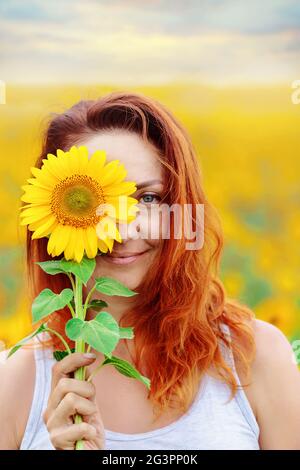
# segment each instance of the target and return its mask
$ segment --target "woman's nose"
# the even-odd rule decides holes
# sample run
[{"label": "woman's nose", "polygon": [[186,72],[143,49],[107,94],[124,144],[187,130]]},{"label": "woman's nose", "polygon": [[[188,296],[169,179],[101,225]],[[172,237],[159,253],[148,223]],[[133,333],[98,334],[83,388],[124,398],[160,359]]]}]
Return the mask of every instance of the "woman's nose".
[{"label": "woman's nose", "polygon": [[140,222],[136,219],[129,223],[119,223],[117,224],[123,243],[127,240],[140,238]]}]

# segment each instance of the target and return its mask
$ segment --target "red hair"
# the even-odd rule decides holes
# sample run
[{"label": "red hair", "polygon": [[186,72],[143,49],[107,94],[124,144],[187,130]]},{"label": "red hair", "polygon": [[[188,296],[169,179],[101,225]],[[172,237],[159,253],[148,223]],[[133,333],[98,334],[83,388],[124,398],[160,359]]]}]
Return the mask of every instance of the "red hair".
[{"label": "red hair", "polygon": [[[94,100],[82,100],[64,112],[53,116],[45,132],[41,154],[36,163],[36,167],[41,167],[43,158],[59,149],[66,150],[99,131],[117,128],[134,132],[155,146],[164,169],[168,204],[204,204],[204,244],[200,250],[186,250],[184,238],[163,240],[159,256],[136,290],[139,294],[133,309],[128,310],[120,321],[120,326],[134,326],[134,365],[139,371],[151,379],[151,389],[148,396],[161,412],[171,404],[171,397],[175,398],[177,407],[186,412],[195,396],[202,376],[206,373],[213,373],[231,387],[233,397],[238,387],[233,371],[224,359],[220,349],[220,340],[229,347],[229,341],[221,325],[228,325],[233,338],[232,349],[243,371],[248,375],[255,350],[253,323],[254,314],[247,306],[226,297],[224,287],[218,276],[220,258],[224,242],[221,225],[217,212],[204,194],[200,167],[190,139],[186,131],[170,112],[160,103],[139,93],[114,92]],[[31,240],[31,232],[27,230],[27,252],[28,274],[32,300],[43,289],[47,287],[58,293],[65,287],[70,287],[68,276],[61,275],[49,276],[33,262],[51,259],[46,250],[47,238]],[[66,337],[64,328],[71,315],[67,308],[49,316],[47,320],[49,326],[62,334],[70,346],[74,348],[74,343]],[[43,342],[43,346],[62,349],[62,345],[56,336],[50,335],[49,341]]]}]

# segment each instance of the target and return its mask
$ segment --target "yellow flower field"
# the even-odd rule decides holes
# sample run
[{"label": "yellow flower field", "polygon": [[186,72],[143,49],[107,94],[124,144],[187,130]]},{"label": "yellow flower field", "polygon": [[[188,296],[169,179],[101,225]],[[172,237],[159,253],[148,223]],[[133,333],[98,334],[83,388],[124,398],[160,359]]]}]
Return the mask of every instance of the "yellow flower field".
[{"label": "yellow flower field", "polygon": [[[291,103],[289,86],[257,88],[215,88],[183,83],[157,87],[133,88],[161,101],[174,112],[189,131],[198,154],[204,177],[205,190],[221,216],[225,237],[225,244],[220,273],[229,296],[237,298],[254,309],[257,317],[268,321],[279,327],[291,341],[300,339],[300,183],[299,135],[300,121],[300,107]],[[118,88],[100,86],[14,87],[7,85],[7,104],[0,106],[1,157],[0,162],[1,185],[0,252],[1,259],[0,314],[0,349],[11,346],[30,331],[30,307],[26,298],[26,288],[24,272],[24,227],[19,227],[18,210],[22,191],[21,187],[30,176],[30,168],[39,152],[43,128],[52,112],[59,112],[80,99],[96,97]]]}]

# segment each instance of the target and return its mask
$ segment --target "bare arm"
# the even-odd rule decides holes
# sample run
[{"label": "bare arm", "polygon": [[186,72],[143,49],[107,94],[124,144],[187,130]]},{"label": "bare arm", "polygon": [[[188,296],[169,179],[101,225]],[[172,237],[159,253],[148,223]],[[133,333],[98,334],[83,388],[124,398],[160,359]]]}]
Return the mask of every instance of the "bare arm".
[{"label": "bare arm", "polygon": [[283,333],[276,327],[266,322],[259,320],[255,320],[255,334],[257,351],[255,360],[253,364],[253,381],[255,385],[257,419],[260,429],[260,436],[259,440],[261,449],[268,450],[287,450],[289,449],[300,450],[300,373],[298,368],[293,359],[293,351],[289,342]]},{"label": "bare arm", "polygon": [[28,349],[26,350],[22,348],[7,360],[8,349],[0,353],[0,428],[6,432],[0,432],[0,450],[19,450],[28,418],[33,396],[35,369],[33,357],[33,351]]}]

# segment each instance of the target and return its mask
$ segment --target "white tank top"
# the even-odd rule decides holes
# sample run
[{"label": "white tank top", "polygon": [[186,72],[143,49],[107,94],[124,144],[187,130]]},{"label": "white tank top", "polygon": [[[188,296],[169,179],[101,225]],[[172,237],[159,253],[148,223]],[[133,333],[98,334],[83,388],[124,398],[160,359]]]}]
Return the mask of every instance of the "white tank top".
[{"label": "white tank top", "polygon": [[[176,421],[166,426],[148,432],[131,434],[120,433],[105,429],[106,450],[134,450],[139,449],[156,450],[259,450],[259,427],[249,402],[243,389],[239,388],[234,398],[228,402],[230,395],[230,387],[220,380],[205,374],[201,382],[197,395],[187,412]],[[32,404],[25,431],[19,450],[55,450],[49,438],[49,433],[41,416],[47,405],[51,385],[52,367],[56,361],[53,357],[51,349],[34,348],[34,352],[36,368],[36,377]],[[224,358],[230,366],[240,386],[240,381],[235,368],[232,350],[227,348],[220,340],[220,346]],[[228,334],[230,329],[224,324]]]}]

